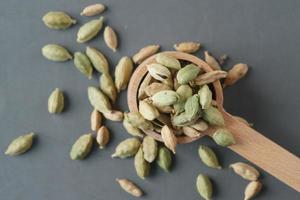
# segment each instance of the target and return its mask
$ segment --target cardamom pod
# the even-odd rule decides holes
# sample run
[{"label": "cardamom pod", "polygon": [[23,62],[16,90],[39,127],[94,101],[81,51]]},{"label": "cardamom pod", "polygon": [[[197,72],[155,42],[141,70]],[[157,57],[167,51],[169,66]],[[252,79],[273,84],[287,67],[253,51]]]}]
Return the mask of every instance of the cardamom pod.
[{"label": "cardamom pod", "polygon": [[204,121],[200,119],[201,120],[199,120],[193,124],[189,126],[201,132],[203,132],[207,130],[208,128],[208,124]]},{"label": "cardamom pod", "polygon": [[147,137],[144,137],[142,145],[143,149],[144,157],[145,160],[150,163],[154,161],[157,155],[157,149],[158,149],[156,140],[150,136],[145,136]]},{"label": "cardamom pod", "polygon": [[206,146],[202,145],[200,145],[198,151],[199,156],[202,162],[209,167],[213,168],[220,169],[222,168],[219,163],[218,159],[216,155],[212,149]]},{"label": "cardamom pod", "polygon": [[48,99],[48,109],[49,113],[53,114],[54,113],[61,113],[63,111],[64,105],[64,97],[63,92],[56,88],[50,95]]},{"label": "cardamom pod", "polygon": [[211,125],[222,126],[226,125],[225,124],[223,116],[221,112],[216,108],[212,106],[208,107],[208,108],[204,110],[203,115],[203,119]]},{"label": "cardamom pod", "polygon": [[151,121],[157,118],[160,114],[158,110],[152,105],[148,103],[145,101],[140,101],[139,104],[139,111],[144,118]]},{"label": "cardamom pod", "polygon": [[188,98],[185,104],[185,112],[186,116],[189,120],[190,121],[194,121],[194,120],[199,118],[202,114],[202,112],[199,103],[199,96],[196,94]]},{"label": "cardamom pod", "polygon": [[128,121],[133,127],[138,128],[144,130],[153,130],[153,126],[151,122],[147,121],[139,112],[130,112],[126,114],[127,119]]},{"label": "cardamom pod", "polygon": [[109,73],[104,73],[99,77],[100,88],[103,92],[106,95],[110,98],[112,102],[116,102],[115,101],[117,97],[117,90],[116,88],[113,80]]},{"label": "cardamom pod", "polygon": [[207,176],[203,174],[199,174],[197,178],[196,185],[198,191],[200,195],[201,196],[206,200],[211,200],[212,195],[213,191],[212,184],[208,176]]},{"label": "cardamom pod", "polygon": [[150,75],[155,79],[160,81],[164,81],[171,77],[171,73],[168,68],[167,68],[160,64],[156,63],[152,63],[152,64],[147,65],[147,68]]},{"label": "cardamom pod", "polygon": [[127,113],[125,113],[124,116],[123,125],[126,130],[130,135],[138,137],[143,137],[143,134],[141,130],[132,126],[128,121],[127,117]]},{"label": "cardamom pod", "polygon": [[171,90],[171,87],[165,84],[156,82],[154,82],[144,88],[144,90],[147,96],[152,96],[158,92],[165,90]]},{"label": "cardamom pod", "polygon": [[91,114],[90,120],[91,122],[91,130],[94,131],[98,131],[99,129],[102,125],[102,116],[100,112],[98,112],[95,108]]},{"label": "cardamom pod", "polygon": [[107,111],[103,112],[103,114],[105,118],[110,120],[113,121],[122,121],[124,117],[124,116],[123,112],[115,110],[109,110],[111,111]]},{"label": "cardamom pod", "polygon": [[126,139],[117,145],[116,149],[114,153],[113,155],[112,153],[112,158],[118,157],[121,158],[125,158],[130,157],[136,154],[140,147],[141,143],[137,138],[130,138]]},{"label": "cardamom pod", "polygon": [[187,103],[180,100],[178,103],[176,103],[173,105],[174,109],[173,111],[175,115],[179,115],[180,113],[184,112],[185,103]]},{"label": "cardamom pod", "polygon": [[91,104],[96,110],[103,113],[111,110],[111,105],[108,99],[100,90],[95,87],[90,86],[89,88],[88,86],[88,97]]},{"label": "cardamom pod", "polygon": [[92,64],[89,59],[86,55],[80,52],[75,52],[74,57],[74,64],[77,69],[83,74],[89,78],[87,79],[91,79],[92,77],[93,69]]},{"label": "cardamom pod", "polygon": [[248,70],[248,66],[247,64],[239,63],[235,65],[228,71],[228,74],[225,80],[224,81],[224,87],[229,86],[234,84],[239,80],[241,79],[247,74]]},{"label": "cardamom pod", "polygon": [[175,50],[187,53],[193,53],[197,51],[198,51],[198,50],[200,47],[200,43],[194,42],[182,42],[178,44],[173,45],[175,46],[174,47]]},{"label": "cardamom pod", "polygon": [[50,28],[55,29],[65,29],[70,27],[71,25],[76,24],[76,20],[71,18],[68,14],[64,13],[65,12],[50,11],[44,15],[42,19],[45,25]]},{"label": "cardamom pod", "polygon": [[181,85],[177,88],[176,93],[180,96],[180,100],[184,102],[185,101],[190,97],[194,94],[193,93],[192,89],[189,85],[185,84],[183,85]]},{"label": "cardamom pod", "polygon": [[166,67],[177,70],[181,69],[181,65],[179,61],[175,58],[166,54],[167,53],[159,53],[155,58],[157,63],[158,63]]},{"label": "cardamom pod", "polygon": [[160,165],[158,166],[164,170],[164,171],[169,172],[171,167],[172,161],[172,156],[170,150],[165,147],[161,147],[158,152],[157,159],[157,164]]},{"label": "cardamom pod", "polygon": [[[160,113],[169,113],[167,114],[173,113],[173,108],[170,106],[165,106],[155,105],[155,106],[158,110]],[[175,103],[174,105],[176,105]]]},{"label": "cardamom pod", "polygon": [[230,132],[229,130],[225,129],[218,129],[213,135],[212,137],[215,142],[219,145],[226,147],[231,145],[236,144],[236,142],[233,136]]},{"label": "cardamom pod", "polygon": [[204,85],[199,89],[198,94],[200,99],[200,103],[202,107],[202,109],[206,109],[210,107],[211,106],[212,98],[212,93],[208,86],[206,85]]},{"label": "cardamom pod", "polygon": [[238,162],[230,165],[229,167],[233,169],[235,173],[239,175],[243,178],[247,180],[254,181],[256,181],[258,178],[260,174],[254,167],[248,164],[240,162]]},{"label": "cardamom pod", "polygon": [[86,49],[86,54],[89,58],[96,70],[101,73],[108,73],[109,71],[109,67],[108,62],[105,56],[100,52],[94,48],[88,46]]},{"label": "cardamom pod", "polygon": [[77,42],[79,43],[83,43],[88,41],[95,37],[99,32],[101,29],[103,25],[104,18],[102,15],[99,19],[95,19],[90,21],[86,23],[82,26],[80,28],[78,31],[77,36]]},{"label": "cardamom pod", "polygon": [[227,76],[227,72],[219,70],[215,70],[215,71],[208,72],[200,75],[194,80],[195,84],[200,86],[203,85],[211,83],[223,78],[225,78]]},{"label": "cardamom pod", "polygon": [[177,153],[175,151],[177,143],[177,139],[175,135],[174,134],[173,130],[166,125],[162,127],[161,134],[162,139],[166,147],[170,149],[173,153],[173,154]]},{"label": "cardamom pod", "polygon": [[81,136],[80,136],[73,145],[70,152],[70,158],[73,160],[80,160],[85,158],[90,152],[92,148],[93,143],[93,139],[92,134],[85,134]]},{"label": "cardamom pod", "polygon": [[221,70],[221,68],[217,60],[212,56],[207,52],[209,51],[206,51],[204,52],[205,56],[205,62],[214,70]]},{"label": "cardamom pod", "polygon": [[24,153],[30,149],[32,145],[33,141],[33,138],[35,134],[32,132],[27,134],[26,134],[18,137],[11,142],[5,152],[6,155],[13,156],[19,155]]},{"label": "cardamom pod", "polygon": [[102,13],[105,9],[106,8],[105,5],[98,3],[96,4],[90,5],[84,8],[80,14],[82,16],[94,16]]},{"label": "cardamom pod", "polygon": [[109,131],[106,126],[101,126],[101,127],[97,132],[96,140],[99,145],[100,150],[101,149],[105,148],[105,147],[109,141],[110,137],[110,135]]},{"label": "cardamom pod", "polygon": [[177,71],[174,75],[173,80],[173,87],[176,91],[178,89],[181,84],[179,84],[177,78],[176,79],[177,73]]},{"label": "cardamom pod", "polygon": [[249,200],[256,196],[260,191],[262,187],[262,183],[258,181],[251,181],[247,186],[244,193],[244,200]]},{"label": "cardamom pod", "polygon": [[139,64],[147,58],[151,56],[152,55],[154,55],[157,51],[158,53],[158,51],[160,47],[160,45],[149,45],[145,47],[144,47],[141,49],[132,57],[133,61],[135,64]]},{"label": "cardamom pod", "polygon": [[120,185],[123,190],[132,195],[136,197],[141,197],[143,194],[142,190],[132,182],[126,179],[116,179],[116,180]]},{"label": "cardamom pod", "polygon": [[181,127],[183,126],[187,126],[195,123],[197,119],[201,116],[199,115],[195,115],[195,118],[191,118],[191,115],[190,115],[185,112],[181,113],[180,115],[172,116],[171,121],[172,121],[172,125],[175,126]]},{"label": "cardamom pod", "polygon": [[183,134],[187,136],[193,138],[198,137],[202,134],[199,132],[195,129],[188,126],[183,126],[182,129]]},{"label": "cardamom pod", "polygon": [[118,41],[117,36],[115,32],[110,26],[106,26],[104,30],[104,40],[107,46],[111,49],[112,49],[113,52],[117,52],[116,51],[118,45]]},{"label": "cardamom pod", "polygon": [[187,65],[178,71],[177,75],[176,75],[178,83],[181,84],[185,84],[191,81],[197,77],[201,70],[201,68],[193,64],[189,64]]},{"label": "cardamom pod", "polygon": [[66,61],[72,59],[72,55],[69,53],[67,49],[60,45],[56,44],[47,44],[49,45],[45,45],[42,49],[42,55],[49,60],[53,61],[60,62]]},{"label": "cardamom pod", "polygon": [[127,86],[129,81],[132,74],[133,69],[133,65],[132,60],[128,57],[125,56],[121,58],[115,69],[115,85],[117,89],[118,93],[119,92],[122,90],[126,89]]},{"label": "cardamom pod", "polygon": [[147,73],[145,77],[143,79],[139,87],[138,92],[138,99],[141,100],[147,97],[146,92],[145,94],[145,89],[153,80],[152,76],[148,73]]},{"label": "cardamom pod", "polygon": [[154,105],[163,106],[167,106],[172,105],[178,101],[180,97],[179,96],[175,91],[171,90],[166,90],[158,92],[151,97],[152,100]]},{"label": "cardamom pod", "polygon": [[144,154],[141,146],[136,154],[134,158],[134,164],[137,175],[142,179],[145,179],[145,177],[149,176],[150,170],[150,165],[144,158]]}]

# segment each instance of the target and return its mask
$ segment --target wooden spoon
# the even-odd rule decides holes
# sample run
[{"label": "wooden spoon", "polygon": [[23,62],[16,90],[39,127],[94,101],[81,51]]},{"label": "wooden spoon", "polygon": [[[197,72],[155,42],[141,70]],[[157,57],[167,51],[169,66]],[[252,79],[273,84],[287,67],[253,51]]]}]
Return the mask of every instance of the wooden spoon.
[{"label": "wooden spoon", "polygon": [[[223,109],[223,91],[219,80],[213,83],[218,109],[224,114],[225,126],[235,137],[237,144],[228,147],[229,148],[280,180],[300,193],[300,159],[288,151],[245,124],[237,120]],[[128,103],[130,111],[134,112],[138,111],[138,92],[139,86],[147,73],[147,64],[155,62],[155,55],[153,55],[138,66],[131,78],[128,88]],[[192,55],[180,52],[164,52],[180,60],[185,60],[197,65],[206,71],[206,72],[213,71],[211,67],[201,59]],[[178,137],[178,143],[189,143],[200,138],[202,135],[197,138],[192,138],[185,136]],[[153,131],[146,131],[145,133],[151,136],[157,140],[162,141],[160,134]],[[211,136],[217,128],[211,127],[204,134]]]}]

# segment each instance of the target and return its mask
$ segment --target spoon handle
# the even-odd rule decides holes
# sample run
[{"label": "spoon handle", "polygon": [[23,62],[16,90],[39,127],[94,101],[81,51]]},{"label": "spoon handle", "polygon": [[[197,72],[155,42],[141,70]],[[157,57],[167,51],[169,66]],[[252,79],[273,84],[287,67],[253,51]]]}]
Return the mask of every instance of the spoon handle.
[{"label": "spoon handle", "polygon": [[237,144],[228,147],[237,153],[272,175],[294,189],[300,193],[300,159],[296,156],[269,139],[265,137],[261,134],[255,130],[251,128],[245,124],[235,119],[228,113],[224,113],[225,115],[226,127],[231,131],[234,136],[236,140]]}]

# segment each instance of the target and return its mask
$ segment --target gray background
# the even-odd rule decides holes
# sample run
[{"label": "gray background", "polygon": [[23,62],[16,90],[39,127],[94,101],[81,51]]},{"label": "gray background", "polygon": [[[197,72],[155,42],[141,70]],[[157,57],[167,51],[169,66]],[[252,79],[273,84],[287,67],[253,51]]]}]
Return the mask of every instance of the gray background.
[{"label": "gray background", "polygon": [[[95,147],[91,155],[85,161],[70,161],[69,156],[70,147],[78,136],[89,131],[89,116],[92,109],[87,99],[86,88],[90,85],[97,85],[97,74],[90,82],[75,69],[72,62],[60,63],[51,62],[41,57],[40,48],[47,43],[58,43],[64,45],[71,51],[84,51],[85,44],[76,44],[76,32],[79,26],[92,18],[78,16],[84,6],[98,1],[92,0],[65,0],[55,1],[45,0],[7,1],[1,0],[0,5],[0,123],[1,131],[0,148],[3,153],[11,139],[26,132],[35,131],[38,137],[32,150],[23,156],[15,157],[0,156],[0,200],[52,200],[56,199],[67,200],[101,200],[107,199],[122,200],[132,198],[121,190],[114,180],[118,176],[132,179],[146,191],[145,199],[200,199],[195,189],[195,178],[199,172],[207,173],[213,180],[215,191],[214,199],[222,199],[227,200],[242,199],[244,188],[247,183],[228,169],[218,171],[209,169],[198,160],[197,149],[199,144],[207,144],[215,149],[223,166],[244,159],[229,150],[217,146],[207,138],[188,145],[179,146],[172,171],[169,175],[154,166],[148,179],[144,181],[137,178],[133,166],[133,160],[114,160],[110,158],[115,146],[123,139],[128,137],[120,123],[105,122],[112,134],[112,140],[106,150],[100,151]],[[249,75],[237,85],[225,91],[225,106],[229,112],[243,116],[255,124],[255,128],[296,155],[300,155],[299,142],[299,121],[300,109],[299,80],[300,72],[299,63],[300,41],[299,37],[300,25],[300,1],[296,0],[281,1],[277,0],[250,0],[246,1],[234,0],[221,1],[215,0],[167,0],[161,1],[131,0],[102,0],[109,8],[104,14],[106,23],[117,29],[120,41],[120,49],[114,54],[104,44],[102,34],[88,44],[101,50],[109,59],[112,71],[121,55],[132,55],[140,48],[148,44],[156,43],[161,44],[163,50],[170,50],[177,41],[190,40],[200,41],[206,49],[219,56],[226,52],[231,59],[226,68],[237,62],[244,62],[252,66]],[[263,191],[256,199],[290,200],[299,199],[299,194],[295,191],[266,173],[262,172]],[[78,24],[65,31],[50,30],[41,21],[42,15],[51,10],[62,10],[69,13],[78,20]],[[67,98],[67,105],[64,113],[60,115],[49,115],[47,111],[47,100],[50,93],[56,86],[64,90]],[[120,96],[117,107],[127,111],[125,91]],[[196,54],[203,57],[203,49]]]}]

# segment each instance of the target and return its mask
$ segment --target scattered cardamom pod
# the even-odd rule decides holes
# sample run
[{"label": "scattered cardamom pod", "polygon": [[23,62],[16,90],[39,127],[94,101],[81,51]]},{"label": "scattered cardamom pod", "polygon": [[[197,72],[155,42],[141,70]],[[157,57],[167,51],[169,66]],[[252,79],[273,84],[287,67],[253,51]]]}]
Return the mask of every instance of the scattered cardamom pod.
[{"label": "scattered cardamom pod", "polygon": [[202,162],[209,167],[213,168],[220,169],[222,168],[219,163],[218,159],[216,155],[212,149],[206,146],[202,145],[200,145],[198,151],[199,156]]},{"label": "scattered cardamom pod", "polygon": [[92,148],[93,143],[93,139],[92,134],[85,134],[81,136],[80,136],[73,145],[70,152],[70,158],[73,160],[80,160],[85,158],[90,152]]},{"label": "scattered cardamom pod", "polygon": [[206,109],[210,107],[211,106],[212,98],[212,93],[208,86],[207,85],[203,85],[199,90],[198,93],[200,101],[200,103],[202,107],[202,109]]},{"label": "scattered cardamom pod", "polygon": [[97,71],[101,73],[108,73],[109,71],[109,67],[108,62],[105,56],[100,52],[94,48],[88,46],[87,48],[86,46],[86,54],[90,60]]},{"label": "scattered cardamom pod", "polygon": [[262,187],[262,183],[258,181],[251,181],[247,186],[244,193],[244,200],[249,200],[256,196],[260,191]]},{"label": "scattered cardamom pod", "polygon": [[207,52],[209,51],[206,51],[204,52],[205,56],[205,62],[214,70],[221,70],[221,68],[217,60],[212,56]]},{"label": "scattered cardamom pod", "polygon": [[80,28],[78,31],[77,36],[77,42],[79,43],[83,43],[88,41],[95,37],[99,32],[101,29],[103,25],[104,18],[102,15],[99,19],[95,19],[90,21],[86,23],[82,26]]},{"label": "scattered cardamom pod", "polygon": [[64,105],[64,97],[63,92],[56,88],[50,95],[48,99],[48,109],[49,113],[53,114],[54,113],[61,113],[63,111]]},{"label": "scattered cardamom pod", "polygon": [[200,195],[201,196],[206,200],[211,200],[212,195],[213,191],[212,184],[208,176],[207,176],[203,174],[199,174],[197,178],[196,185],[198,191]]},{"label": "scattered cardamom pod", "polygon": [[86,55],[80,52],[75,52],[74,57],[74,64],[77,69],[83,74],[89,78],[87,79],[91,79],[92,77],[93,69],[92,64],[89,59]]},{"label": "scattered cardamom pod", "polygon": [[160,114],[158,110],[154,106],[150,104],[145,101],[140,101],[139,104],[139,111],[144,118],[151,121],[157,118]]},{"label": "scattered cardamom pod", "polygon": [[160,168],[162,168],[164,171],[169,172],[172,164],[172,157],[171,153],[169,149],[165,147],[161,147],[158,152],[157,159],[157,161],[156,161]]},{"label": "scattered cardamom pod", "polygon": [[187,136],[193,138],[198,137],[202,134],[199,132],[195,129],[191,127],[187,126],[183,126],[182,129],[183,134]]},{"label": "scattered cardamom pod", "polygon": [[49,60],[59,62],[63,62],[72,59],[72,55],[69,53],[67,49],[60,45],[56,44],[47,44],[49,45],[45,45],[42,49],[42,55]]},{"label": "scattered cardamom pod", "polygon": [[121,58],[115,69],[115,85],[117,89],[118,93],[119,92],[122,90],[126,89],[127,86],[129,81],[132,74],[133,69],[133,65],[132,60],[128,57],[125,56]]},{"label": "scattered cardamom pod", "polygon": [[162,65],[171,69],[173,69],[177,70],[181,69],[181,65],[179,61],[175,58],[166,54],[167,53],[159,53],[155,58],[157,63],[161,64]]},{"label": "scattered cardamom pod", "polygon": [[152,64],[147,65],[147,68],[150,75],[155,79],[160,81],[164,81],[171,77],[171,73],[168,68],[167,68],[160,64],[156,63],[152,63]]},{"label": "scattered cardamom pod", "polygon": [[152,96],[158,92],[165,90],[171,90],[171,87],[165,84],[156,82],[154,82],[144,88],[144,93],[145,91],[146,95],[151,97]]},{"label": "scattered cardamom pod", "polygon": [[145,177],[149,176],[150,170],[150,164],[144,159],[144,155],[142,146],[141,146],[136,154],[134,158],[134,164],[137,175],[142,179],[145,179]]},{"label": "scattered cardamom pod", "polygon": [[84,8],[80,14],[82,16],[94,16],[102,13],[105,9],[106,8],[105,5],[98,3],[96,4],[90,5]]},{"label": "scattered cardamom pod", "polygon": [[117,36],[115,32],[110,26],[106,26],[104,30],[104,40],[107,46],[111,49],[112,49],[113,52],[117,52],[116,51],[118,45],[118,41]]},{"label": "scattered cardamom pod", "polygon": [[134,127],[137,128],[144,130],[153,130],[153,126],[151,122],[147,121],[139,112],[130,112],[126,114],[127,121]]},{"label": "scattered cardamom pod", "polygon": [[171,90],[166,90],[158,92],[151,97],[152,100],[154,105],[163,106],[167,106],[172,105],[178,101],[180,97],[179,96],[175,91]]},{"label": "scattered cardamom pod", "polygon": [[256,181],[258,178],[260,174],[255,168],[248,164],[240,162],[238,162],[230,165],[229,167],[233,169],[235,173],[239,175],[243,178],[247,180],[254,181]]},{"label": "scattered cardamom pod", "polygon": [[109,141],[110,137],[110,133],[106,126],[101,126],[101,127],[97,132],[96,140],[98,144],[100,149],[106,148],[105,147]]},{"label": "scattered cardamom pod", "polygon": [[88,86],[88,97],[91,104],[96,110],[103,113],[111,110],[111,105],[108,99],[100,90],[95,87],[90,86],[89,88]]},{"label": "scattered cardamom pod", "polygon": [[239,80],[245,76],[247,74],[248,70],[248,65],[246,64],[241,63],[234,65],[228,72],[226,79],[224,81],[224,87],[233,85],[234,84]]},{"label": "scattered cardamom pod", "polygon": [[160,46],[158,45],[149,45],[145,47],[144,47],[137,52],[132,58],[134,63],[137,64],[139,64],[147,58],[151,56],[152,55],[153,55],[159,51]]},{"label": "scattered cardamom pod", "polygon": [[200,86],[203,85],[207,84],[212,83],[218,80],[226,77],[227,76],[227,72],[219,70],[215,70],[215,71],[208,72],[200,75],[194,80],[195,84]]},{"label": "scattered cardamom pod", "polygon": [[212,137],[215,142],[219,145],[226,147],[231,145],[236,144],[236,142],[233,136],[229,130],[225,129],[218,129],[213,135]]},{"label": "scattered cardamom pod", "polygon": [[143,140],[142,147],[143,147],[144,159],[148,162],[150,163],[154,161],[157,155],[157,149],[158,149],[156,140],[150,136],[145,136]]},{"label": "scattered cardamom pod", "polygon": [[221,112],[216,108],[212,106],[208,107],[208,108],[204,110],[203,115],[203,119],[207,122],[212,125],[219,126],[224,126],[225,124],[223,116]]},{"label": "scattered cardamom pod", "polygon": [[127,139],[126,139],[117,145],[116,149],[114,154],[112,154],[112,158],[118,157],[121,158],[125,158],[130,157],[136,154],[140,147],[141,143],[137,138],[129,138]]},{"label": "scattered cardamom pod", "polygon": [[193,53],[199,50],[200,46],[200,43],[194,42],[182,42],[178,44],[173,45],[175,46],[174,47],[175,50],[187,53]]},{"label": "scattered cardamom pod", "polygon": [[141,197],[143,194],[142,190],[132,182],[126,179],[116,179],[116,180],[120,185],[123,190],[132,195],[136,197]]},{"label": "scattered cardamom pod", "polygon": [[141,130],[137,128],[136,128],[129,123],[127,117],[127,113],[125,113],[124,116],[123,125],[126,130],[130,135],[138,137],[143,137],[143,134]]},{"label": "scattered cardamom pod", "polygon": [[50,11],[44,15],[42,19],[45,25],[50,28],[55,29],[65,29],[70,27],[71,25],[76,24],[76,20],[71,18],[68,14],[64,13],[65,12]]},{"label": "scattered cardamom pod", "polygon": [[116,102],[115,101],[117,97],[117,90],[115,86],[114,82],[110,74],[108,73],[104,73],[99,77],[100,88],[103,92],[106,95],[110,98],[112,102]]},{"label": "scattered cardamom pod", "polygon": [[198,131],[203,132],[207,130],[208,128],[208,124],[204,121],[200,119],[201,120],[199,120],[193,124],[192,124],[189,126],[197,130]]},{"label": "scattered cardamom pod", "polygon": [[166,147],[170,149],[173,153],[173,154],[177,153],[175,151],[177,143],[177,139],[175,135],[174,134],[173,130],[166,125],[162,127],[161,134],[162,139]]},{"label": "scattered cardamom pod", "polygon": [[186,84],[191,81],[195,79],[197,77],[201,70],[200,67],[197,66],[193,64],[189,64],[179,70],[176,76],[179,84]]},{"label": "scattered cardamom pod", "polygon": [[109,110],[111,111],[107,111],[103,112],[103,116],[107,119],[113,121],[122,121],[124,117],[124,116],[123,112],[115,110]]},{"label": "scattered cardamom pod", "polygon": [[6,155],[13,156],[19,155],[24,153],[30,149],[32,145],[33,141],[33,138],[35,134],[32,132],[27,134],[26,134],[18,137],[11,142],[5,152]]},{"label": "scattered cardamom pod", "polygon": [[100,128],[102,125],[102,116],[100,112],[99,112],[95,109],[94,109],[91,114],[90,120],[91,122],[91,129],[92,131],[96,131],[97,132]]}]

